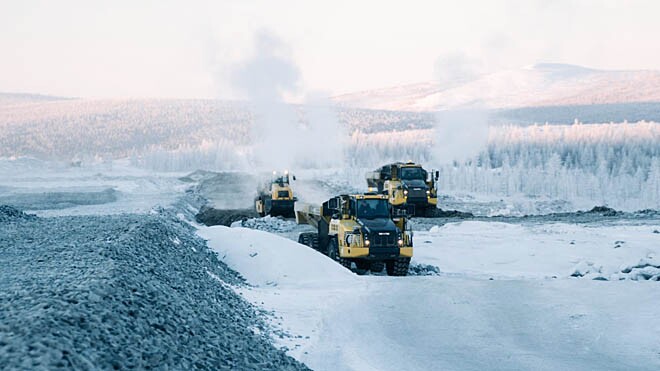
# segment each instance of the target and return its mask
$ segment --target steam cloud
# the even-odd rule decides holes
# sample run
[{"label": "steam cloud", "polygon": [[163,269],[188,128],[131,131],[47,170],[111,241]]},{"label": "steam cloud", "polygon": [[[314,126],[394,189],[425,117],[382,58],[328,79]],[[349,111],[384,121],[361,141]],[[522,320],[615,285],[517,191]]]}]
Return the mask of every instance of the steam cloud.
[{"label": "steam cloud", "polygon": [[308,105],[297,107],[285,102],[285,97],[297,95],[300,89],[300,73],[290,54],[289,49],[283,42],[271,34],[262,30],[256,34],[255,43],[256,54],[234,70],[233,86],[246,94],[254,114],[254,123],[252,130],[254,165],[264,170],[292,169],[296,167],[317,167],[326,166],[333,160],[327,148],[336,148],[338,154],[343,155],[340,129],[336,115],[330,106],[330,102],[322,98],[317,94],[313,95]]},{"label": "steam cloud", "polygon": [[[464,107],[446,111],[441,111],[436,114],[435,137],[433,151],[433,161],[436,166],[447,164],[454,161],[463,162],[477,156],[486,146],[488,142],[489,127],[488,126],[489,114],[482,101],[476,98],[472,103]],[[484,71],[481,63],[462,54],[452,54],[439,58],[436,64],[436,79],[442,88],[450,88],[456,85],[474,80]]]}]

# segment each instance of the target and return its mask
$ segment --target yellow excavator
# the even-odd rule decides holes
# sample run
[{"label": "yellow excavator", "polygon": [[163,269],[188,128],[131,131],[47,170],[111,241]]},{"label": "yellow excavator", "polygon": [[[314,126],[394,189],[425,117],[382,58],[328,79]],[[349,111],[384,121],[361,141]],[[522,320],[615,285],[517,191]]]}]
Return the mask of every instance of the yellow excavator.
[{"label": "yellow excavator", "polygon": [[282,175],[274,171],[271,182],[267,183],[258,190],[258,194],[255,200],[255,204],[256,212],[261,216],[269,215],[274,216],[294,217],[294,207],[297,200],[294,196],[290,181],[291,179],[295,181],[295,176],[291,175],[286,170]]},{"label": "yellow excavator", "polygon": [[298,205],[296,209],[296,219],[298,224],[308,224],[316,228],[317,232],[301,233],[297,242],[311,247],[330,257],[350,270],[354,262],[358,274],[366,273],[366,271],[379,272],[385,268],[388,275],[397,276],[406,276],[413,253],[413,232],[407,224],[407,215],[396,211],[389,205],[387,196],[375,193],[366,193],[353,195],[339,195],[328,200],[320,205],[304,204]]}]

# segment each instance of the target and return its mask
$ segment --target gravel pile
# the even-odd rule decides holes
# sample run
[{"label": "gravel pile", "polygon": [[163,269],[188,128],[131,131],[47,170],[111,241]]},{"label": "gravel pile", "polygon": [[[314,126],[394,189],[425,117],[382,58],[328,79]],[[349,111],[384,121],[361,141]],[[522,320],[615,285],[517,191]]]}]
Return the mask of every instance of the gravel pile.
[{"label": "gravel pile", "polygon": [[267,216],[260,218],[252,218],[236,222],[231,225],[233,227],[237,227],[236,226],[266,231],[273,233],[285,233],[297,230],[298,225],[295,220],[278,217]]},{"label": "gravel pile", "polygon": [[435,266],[424,264],[415,263],[411,263],[408,272],[408,276],[437,276],[441,274],[440,269]]},{"label": "gravel pile", "polygon": [[268,337],[267,327],[256,309],[234,292],[227,284],[242,285],[242,278],[215,257],[189,226],[170,213],[162,212],[149,215],[131,215],[37,218],[8,207],[0,207],[0,360],[3,369],[117,369],[134,368],[189,369],[193,368],[254,370],[275,369],[307,369],[303,365],[273,347]]},{"label": "gravel pile", "polygon": [[31,214],[27,214],[22,211],[11,206],[5,205],[0,205],[0,223],[5,223],[16,222],[24,220],[32,220],[36,219],[36,216]]}]

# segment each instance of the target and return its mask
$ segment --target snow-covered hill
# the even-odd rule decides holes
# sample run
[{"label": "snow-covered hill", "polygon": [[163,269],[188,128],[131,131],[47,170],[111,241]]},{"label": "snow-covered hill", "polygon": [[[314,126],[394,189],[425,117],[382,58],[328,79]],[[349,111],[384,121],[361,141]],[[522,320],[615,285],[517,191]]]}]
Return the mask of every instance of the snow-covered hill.
[{"label": "snow-covered hill", "polygon": [[47,102],[67,100],[72,98],[66,98],[39,94],[17,93],[4,93],[0,92],[0,107],[5,106],[30,103]]},{"label": "snow-covered hill", "polygon": [[[68,159],[75,156],[104,156],[123,157],[155,150],[169,151],[212,146],[219,143],[233,153],[236,147],[243,147],[252,144],[252,137],[256,118],[280,126],[281,117],[261,117],[245,102],[218,100],[140,99],[48,99],[30,95],[21,100],[22,95],[6,94],[0,96],[0,157],[21,156],[35,156],[47,158]],[[413,128],[430,128],[433,124],[433,115],[421,113],[378,111],[348,108],[328,111],[321,117],[309,106],[294,106],[296,117],[286,119],[298,120],[301,126],[322,121],[331,125],[341,124],[336,129],[348,133],[358,130],[367,133],[386,130],[405,130]]]},{"label": "snow-covered hill", "polygon": [[581,105],[660,101],[660,71],[615,71],[597,70],[571,65],[544,63],[520,69],[506,70],[481,76],[475,79],[453,83],[428,82],[360,92],[347,94],[335,97],[334,101],[342,106],[401,111],[432,111],[471,106],[477,106],[487,108],[512,108],[519,107]]}]

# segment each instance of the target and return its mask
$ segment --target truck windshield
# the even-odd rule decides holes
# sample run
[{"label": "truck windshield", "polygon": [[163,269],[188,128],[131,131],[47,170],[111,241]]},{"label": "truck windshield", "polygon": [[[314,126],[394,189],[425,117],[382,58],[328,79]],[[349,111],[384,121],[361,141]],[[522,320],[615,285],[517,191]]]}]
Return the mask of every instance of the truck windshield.
[{"label": "truck windshield", "polygon": [[281,176],[273,179],[272,183],[277,184],[281,186],[288,184],[289,184],[289,180],[288,176]]},{"label": "truck windshield", "polygon": [[383,199],[366,199],[362,200],[357,200],[357,217],[360,218],[370,219],[381,218],[389,218],[389,210],[387,200]]},{"label": "truck windshield", "polygon": [[414,180],[418,179],[425,180],[424,174],[422,168],[416,167],[402,167],[400,170],[400,179],[407,180]]}]

